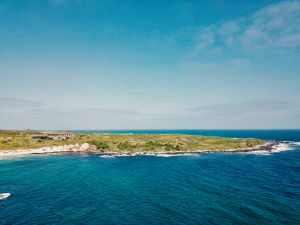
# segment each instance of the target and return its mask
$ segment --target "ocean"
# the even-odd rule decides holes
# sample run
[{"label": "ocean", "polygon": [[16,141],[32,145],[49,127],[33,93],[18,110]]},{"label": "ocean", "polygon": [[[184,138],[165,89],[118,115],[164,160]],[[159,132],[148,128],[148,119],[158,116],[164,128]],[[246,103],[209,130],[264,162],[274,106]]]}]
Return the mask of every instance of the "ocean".
[{"label": "ocean", "polygon": [[209,135],[231,137],[254,137],[268,140],[289,141],[286,147],[272,153],[261,152],[249,153],[208,153],[178,156],[127,156],[109,158],[96,155],[75,154],[59,155],[30,156],[0,160],[0,193],[7,192],[12,193],[11,197],[0,201],[0,224],[300,224],[300,130],[123,130],[112,132],[121,133],[181,133],[199,135]]}]

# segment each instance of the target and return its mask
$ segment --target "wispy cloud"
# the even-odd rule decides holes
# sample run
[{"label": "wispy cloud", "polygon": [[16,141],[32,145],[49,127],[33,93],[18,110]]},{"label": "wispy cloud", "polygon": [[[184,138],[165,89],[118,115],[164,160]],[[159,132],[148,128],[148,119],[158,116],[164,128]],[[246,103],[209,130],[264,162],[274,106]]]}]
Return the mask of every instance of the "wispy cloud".
[{"label": "wispy cloud", "polygon": [[0,107],[3,108],[19,108],[34,107],[38,107],[43,105],[43,103],[36,101],[27,100],[23,99],[16,98],[0,97]]},{"label": "wispy cloud", "polygon": [[137,92],[130,92],[130,94],[135,96],[142,97],[142,98],[147,100],[158,101],[169,102],[173,100],[174,98],[173,96],[165,94],[157,94],[153,93],[149,94],[147,93],[141,92],[135,91]]},{"label": "wispy cloud", "polygon": [[[76,108],[44,107],[38,107],[34,108],[21,108],[18,110],[11,108],[0,110],[0,120],[1,128],[28,129],[26,128],[39,129],[110,129],[131,128],[142,126],[142,124],[146,124],[150,121],[162,121],[168,119],[173,118],[174,114],[157,112],[158,113],[148,112],[127,108]],[[14,120],[14,123],[10,122]],[[148,123],[151,125],[151,122]]]},{"label": "wispy cloud", "polygon": [[104,118],[136,118],[134,119],[143,118],[143,119],[150,118],[167,118],[175,115],[168,113],[162,113],[160,112],[156,113],[152,112],[150,113],[137,110],[133,109],[121,108],[59,108],[41,107],[27,110],[24,114],[29,115],[27,116],[34,117],[53,118],[58,117],[67,119],[70,118],[80,118],[82,119],[87,118],[91,119]]},{"label": "wispy cloud", "polygon": [[260,113],[258,114],[265,113],[273,113],[280,112],[291,109],[294,105],[289,102],[285,101],[245,101],[247,102],[229,103],[217,104],[211,105],[207,105],[199,106],[195,108],[188,110],[202,115],[216,116],[217,115],[230,115],[234,116],[239,115],[253,114]]},{"label": "wispy cloud", "polygon": [[140,116],[144,116],[145,114],[141,112],[129,109],[106,108],[37,108],[29,111],[27,112],[33,116],[39,116],[43,117],[50,116],[50,117],[54,116],[58,116],[63,118],[68,117],[76,117],[80,118],[89,117],[114,117],[118,116],[123,117],[134,116],[132,117]]},{"label": "wispy cloud", "polygon": [[217,60],[203,61],[197,59],[197,58],[190,61],[183,62],[181,65],[183,70],[187,73],[193,74],[195,73],[211,77],[216,76],[220,77],[218,76],[237,74],[240,76],[245,71],[250,67],[252,66],[252,64],[251,60],[244,57],[240,58],[231,58],[221,61],[221,62]]},{"label": "wispy cloud", "polygon": [[187,0],[183,0],[185,1],[181,1],[178,3],[176,5],[176,2],[172,8],[171,6],[170,12],[173,14],[179,15],[179,16],[184,18],[189,16],[194,13],[195,8],[194,8],[193,4],[189,1]]},{"label": "wispy cloud", "polygon": [[275,3],[268,5],[249,16],[238,18],[234,20],[221,23],[213,24],[207,27],[200,29],[194,37],[195,44],[194,47],[194,51],[199,51],[208,50],[212,52],[221,51],[225,48],[242,48],[249,51],[257,50],[261,50],[273,48],[286,48],[284,49],[300,47],[300,0],[293,0],[291,1],[284,1]]}]

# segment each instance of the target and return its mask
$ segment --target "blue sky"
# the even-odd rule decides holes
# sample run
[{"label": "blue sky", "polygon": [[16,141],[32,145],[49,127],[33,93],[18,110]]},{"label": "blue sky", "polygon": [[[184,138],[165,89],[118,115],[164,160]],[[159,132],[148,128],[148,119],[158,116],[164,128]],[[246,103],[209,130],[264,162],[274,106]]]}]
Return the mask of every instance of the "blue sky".
[{"label": "blue sky", "polygon": [[130,0],[126,1],[104,0],[56,0],[32,1],[0,0],[0,129],[148,129],[163,128],[167,129],[186,128],[200,129],[271,128],[300,128],[300,0],[285,1],[257,0],[251,1],[217,0],[208,1],[176,0],[152,1]]}]

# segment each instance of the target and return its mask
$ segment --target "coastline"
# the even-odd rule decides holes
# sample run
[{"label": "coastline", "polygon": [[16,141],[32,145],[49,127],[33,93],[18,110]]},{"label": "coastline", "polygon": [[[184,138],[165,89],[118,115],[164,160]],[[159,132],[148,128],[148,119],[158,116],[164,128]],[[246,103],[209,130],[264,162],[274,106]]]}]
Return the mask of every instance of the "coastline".
[{"label": "coastline", "polygon": [[98,152],[100,151],[91,150],[92,146],[88,143],[78,144],[65,145],[61,146],[52,146],[33,149],[4,150],[0,150],[0,159],[18,157],[32,155],[37,155],[35,154],[43,155],[57,153],[59,154],[78,153],[94,154],[106,156],[124,156],[147,155],[178,155],[204,153],[216,153],[220,152],[227,153],[242,153],[260,151],[266,151],[270,152],[275,147],[281,144],[283,142],[277,142],[269,141],[264,143],[250,148],[238,149],[229,149],[209,150],[175,151],[138,151],[134,152],[124,151],[120,152],[112,151]]},{"label": "coastline", "polygon": [[39,148],[33,149],[28,149],[8,150],[0,150],[0,159],[3,158],[7,158],[23,156],[29,155],[40,154],[62,153],[81,153],[85,152],[88,153],[88,149],[90,148],[90,144],[86,143],[82,143],[84,144],[75,144],[59,146],[52,146]]}]

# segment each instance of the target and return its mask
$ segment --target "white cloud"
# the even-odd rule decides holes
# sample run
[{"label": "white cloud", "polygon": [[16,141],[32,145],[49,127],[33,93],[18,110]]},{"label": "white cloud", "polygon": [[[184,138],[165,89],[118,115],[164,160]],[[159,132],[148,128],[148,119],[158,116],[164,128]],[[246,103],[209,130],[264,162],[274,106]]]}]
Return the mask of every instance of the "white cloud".
[{"label": "white cloud", "polygon": [[68,129],[122,129],[120,128],[131,129],[135,127],[140,127],[145,123],[144,128],[153,125],[153,120],[155,122],[173,118],[174,115],[170,113],[150,113],[128,108],[61,108],[40,107],[36,108],[27,108],[20,110],[10,110],[4,111],[0,110],[0,119],[1,129]]},{"label": "white cloud", "polygon": [[153,93],[148,93],[136,91],[132,91],[134,92],[130,92],[130,94],[136,97],[141,97],[147,101],[162,102],[170,102],[174,100],[174,97],[170,95],[165,94]]},{"label": "white cloud", "polygon": [[27,100],[23,99],[16,98],[0,97],[0,105],[1,109],[6,108],[18,108],[35,107],[42,106],[43,104],[43,103],[36,101]]},{"label": "white cloud", "polygon": [[217,47],[215,46],[243,48],[247,50],[260,50],[282,48],[291,48],[300,47],[300,0],[293,0],[291,1],[284,1],[268,5],[249,16],[218,24],[214,24],[200,30],[198,34],[195,37],[195,44],[194,48],[199,51],[204,49],[209,50]]},{"label": "white cloud", "polygon": [[225,60],[220,63],[217,61],[207,61],[209,62],[194,61],[186,62],[182,63],[182,67],[185,72],[185,73],[189,73],[191,74],[196,73],[200,75],[218,76],[227,74],[232,74],[238,72],[244,71],[249,68],[252,64],[251,61],[245,58],[230,58],[232,59]]},{"label": "white cloud", "polygon": [[196,35],[195,40],[196,38],[196,43],[195,50],[202,50],[208,48],[212,46],[216,43],[216,34],[212,25],[211,27],[207,27],[202,30]]},{"label": "white cloud", "polygon": [[294,105],[289,102],[285,101],[244,101],[246,102],[232,103],[227,103],[211,105],[206,105],[197,107],[191,110],[191,111],[204,115],[212,116],[221,115],[228,115],[233,116],[249,114],[273,113],[290,110],[293,106]]}]

